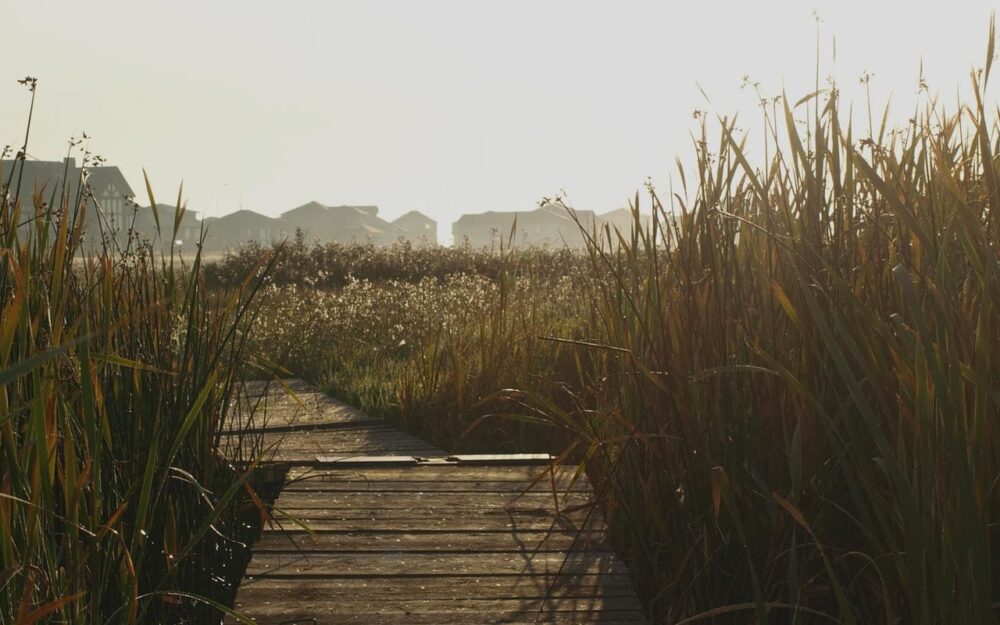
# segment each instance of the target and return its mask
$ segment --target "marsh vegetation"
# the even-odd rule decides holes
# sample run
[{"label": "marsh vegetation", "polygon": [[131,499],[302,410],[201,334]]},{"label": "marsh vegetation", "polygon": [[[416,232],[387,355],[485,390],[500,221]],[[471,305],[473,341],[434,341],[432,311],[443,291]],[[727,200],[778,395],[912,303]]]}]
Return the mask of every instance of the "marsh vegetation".
[{"label": "marsh vegetation", "polygon": [[[908,125],[890,128],[888,111],[859,125],[844,113],[835,84],[800,99],[762,99],[763,136],[752,145],[731,119],[703,120],[694,145],[698,169],[678,172],[669,195],[650,187],[633,201],[637,228],[630,234],[592,230],[586,253],[493,250],[427,250],[418,264],[407,248],[331,247],[278,254],[277,274],[298,276],[270,282],[255,344],[291,370],[448,448],[539,451],[544,446],[585,468],[598,489],[618,547],[628,556],[638,584],[657,622],[995,623],[998,615],[1000,403],[995,381],[1000,377],[1000,219],[1000,117],[984,98],[994,53],[992,32],[985,66],[971,75],[971,100],[951,111],[923,91]],[[256,249],[232,256],[222,264],[239,267],[272,251]],[[652,211],[653,225],[643,228],[639,210]]]},{"label": "marsh vegetation", "polygon": [[[245,341],[256,310],[252,301],[261,281],[254,279],[210,292],[204,287],[198,255],[188,264],[155,254],[149,245],[135,240],[119,247],[112,236],[88,254],[80,251],[85,237],[101,237],[102,232],[84,232],[86,186],[72,197],[65,189],[36,190],[33,206],[7,200],[23,182],[11,172],[4,172],[0,208],[0,623],[169,623],[217,619],[222,605],[230,600],[246,559],[256,511],[261,502],[250,483],[260,448],[258,439],[248,434],[236,444],[223,431],[247,423],[250,408],[234,401],[243,378],[254,366]],[[25,79],[33,97],[35,80]],[[164,233],[177,226],[163,223]]]},{"label": "marsh vegetation", "polygon": [[[1000,114],[984,100],[995,48],[991,28],[986,64],[972,75],[969,101],[951,110],[924,93],[905,127],[890,129],[887,114],[857,124],[845,113],[835,84],[798,100],[762,99],[763,137],[745,138],[730,118],[703,120],[694,143],[696,171],[679,170],[668,194],[651,187],[631,202],[637,223],[631,233],[589,230],[586,251],[491,249],[287,245],[239,249],[208,268],[153,256],[138,247],[107,249],[72,267],[81,232],[69,197],[50,210],[39,196],[34,208],[3,202],[0,222],[0,612],[15,622],[119,623],[166,622],[199,617],[199,605],[217,609],[217,564],[261,502],[248,480],[260,450],[251,435],[232,447],[224,434],[242,378],[281,367],[451,450],[552,451],[588,472],[611,530],[657,623],[996,623],[1000,601],[1000,313]],[[33,234],[25,239],[16,226],[27,220]]]}]

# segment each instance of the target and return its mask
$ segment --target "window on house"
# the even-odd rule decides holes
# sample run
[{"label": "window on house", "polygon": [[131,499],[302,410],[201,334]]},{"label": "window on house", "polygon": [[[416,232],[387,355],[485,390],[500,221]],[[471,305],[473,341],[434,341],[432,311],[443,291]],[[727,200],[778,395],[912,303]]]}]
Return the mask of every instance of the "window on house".
[{"label": "window on house", "polygon": [[105,196],[102,201],[102,207],[109,224],[114,231],[123,228],[123,219],[122,200],[111,196]]},{"label": "window on house", "polygon": [[113,231],[124,228],[127,224],[124,223],[124,200],[116,185],[112,183],[107,185],[99,195],[99,200],[106,219],[109,225]]}]

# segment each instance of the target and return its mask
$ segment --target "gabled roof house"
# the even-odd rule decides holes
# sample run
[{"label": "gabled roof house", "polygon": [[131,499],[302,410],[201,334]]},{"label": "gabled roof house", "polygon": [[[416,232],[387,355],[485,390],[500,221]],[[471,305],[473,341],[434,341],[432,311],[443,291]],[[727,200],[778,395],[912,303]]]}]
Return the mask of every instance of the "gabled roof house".
[{"label": "gabled roof house", "polygon": [[437,241],[437,221],[418,211],[413,210],[404,214],[391,222],[395,226],[401,231],[402,237],[414,243],[428,245],[436,245]]},{"label": "gabled roof house", "polygon": [[463,215],[453,225],[453,237],[455,246],[467,244],[473,247],[495,247],[510,244],[516,246],[581,246],[583,241],[577,219],[584,228],[590,228],[595,221],[594,211],[572,209],[559,202],[550,202],[531,211],[512,211],[502,212],[492,211],[484,213]]},{"label": "gabled roof house", "polygon": [[295,225],[284,219],[271,217],[246,209],[242,209],[221,217],[206,218],[203,222],[205,230],[205,250],[220,251],[239,246],[253,241],[265,245],[276,243],[295,238]]},{"label": "gabled roof house", "polygon": [[390,244],[404,234],[400,228],[378,217],[378,207],[371,205],[354,206],[350,205],[330,206],[313,201],[282,213],[281,218],[301,229],[307,242],[369,242],[379,245]]},{"label": "gabled roof house", "polygon": [[103,165],[78,167],[75,158],[66,158],[61,161],[18,160],[14,159],[0,161],[0,186],[10,199],[20,199],[22,214],[30,214],[35,208],[35,197],[37,192],[45,208],[61,208],[65,202],[73,212],[78,209],[78,201],[83,199],[81,192],[81,181],[86,175],[86,184],[83,188],[89,190],[85,208],[85,226],[92,234],[98,224],[101,232],[112,233],[122,239],[133,221],[135,206],[132,200],[134,193],[118,166]]}]

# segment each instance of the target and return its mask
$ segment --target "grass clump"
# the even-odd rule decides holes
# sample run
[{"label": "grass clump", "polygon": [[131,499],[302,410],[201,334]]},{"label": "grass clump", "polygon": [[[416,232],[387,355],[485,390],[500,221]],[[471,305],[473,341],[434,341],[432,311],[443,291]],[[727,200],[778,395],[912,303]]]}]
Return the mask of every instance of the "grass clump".
[{"label": "grass clump", "polygon": [[862,136],[841,114],[836,88],[820,94],[803,133],[797,123],[803,109],[788,102],[764,115],[773,157],[755,168],[733,120],[721,119],[713,148],[705,126],[697,144],[699,186],[689,198],[678,192],[666,206],[650,188],[654,226],[612,251],[593,240],[589,253],[595,271],[609,271],[614,279],[597,281],[590,297],[601,319],[594,331],[616,349],[599,351],[588,372],[594,401],[586,411],[554,411],[536,401],[527,405],[576,435],[618,541],[629,554],[638,583],[658,619],[672,623],[696,616],[707,622],[995,623],[998,617],[1000,409],[1000,314],[998,118],[983,102],[994,47],[991,27],[987,66],[973,75],[973,101],[951,115],[930,100],[901,132],[872,127]]},{"label": "grass clump", "polygon": [[37,188],[33,207],[8,200],[22,182],[15,172],[4,172],[0,206],[0,621],[22,624],[45,622],[88,624],[218,621],[220,605],[231,598],[249,537],[245,517],[252,518],[254,497],[247,482],[259,443],[252,435],[231,446],[224,430],[249,418],[235,398],[248,356],[246,338],[254,313],[253,299],[259,281],[246,281],[225,292],[209,293],[205,288],[198,255],[187,268],[133,241],[120,248],[112,236],[92,254],[80,251],[87,233],[83,227],[90,200],[84,183],[78,198],[49,189],[58,201],[48,205]]}]

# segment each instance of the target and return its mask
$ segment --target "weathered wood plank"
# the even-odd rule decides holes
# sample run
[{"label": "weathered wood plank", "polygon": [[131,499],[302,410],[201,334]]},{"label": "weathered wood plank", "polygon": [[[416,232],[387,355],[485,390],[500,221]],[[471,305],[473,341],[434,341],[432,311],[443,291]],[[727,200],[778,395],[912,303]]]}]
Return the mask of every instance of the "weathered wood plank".
[{"label": "weathered wood plank", "polygon": [[[557,467],[553,469],[541,466],[493,466],[474,467],[455,465],[421,465],[421,466],[401,468],[380,468],[340,470],[335,468],[317,467],[294,467],[289,474],[289,486],[295,485],[296,481],[320,482],[324,481],[341,483],[345,481],[456,481],[477,482],[481,481],[548,482],[553,474],[559,479],[571,479],[576,471],[575,467]],[[581,475],[577,481],[587,484],[586,477]]]},{"label": "weathered wood plank", "polygon": [[280,499],[278,505],[281,513],[291,517],[314,520],[333,519],[345,520],[354,519],[388,520],[393,519],[453,519],[457,521],[461,517],[480,519],[497,518],[503,520],[525,518],[547,519],[562,518],[575,521],[581,521],[589,516],[595,516],[589,509],[570,509],[564,512],[558,512],[550,505],[533,505],[529,502],[522,504],[517,503],[492,505],[488,502],[468,501],[458,507],[431,501],[419,506],[419,502],[409,507],[397,508],[383,508],[377,505],[366,507],[361,505],[330,509],[326,508],[300,508],[293,506],[282,506]]},{"label": "weathered wood plank", "polygon": [[366,597],[375,600],[404,600],[409,598],[432,599],[489,598],[504,599],[554,597],[633,597],[632,580],[628,575],[564,575],[546,577],[532,576],[481,576],[474,578],[474,592],[470,592],[470,579],[466,577],[443,576],[385,577],[299,578],[280,578],[262,577],[246,579],[242,584],[248,591],[252,591],[254,600],[268,600],[272,597],[287,597],[301,591],[303,601],[325,596],[350,597]]},{"label": "weathered wood plank", "polygon": [[279,507],[300,509],[319,508],[329,510],[351,508],[407,509],[417,507],[431,508],[470,509],[474,510],[504,508],[509,506],[553,509],[565,509],[572,506],[591,505],[594,501],[591,493],[580,491],[565,493],[530,492],[522,494],[518,492],[483,492],[474,497],[465,492],[458,493],[435,491],[386,492],[372,491],[347,492],[298,491],[283,493],[279,501]]},{"label": "weathered wood plank", "polygon": [[[335,493],[377,492],[401,494],[416,493],[473,493],[492,494],[505,493],[514,494],[523,492],[536,493],[545,493],[551,497],[552,485],[548,482],[531,485],[527,482],[505,481],[414,481],[384,481],[380,480],[370,481],[356,479],[352,481],[336,482],[327,481],[319,482],[291,483],[285,487],[284,493],[300,492]],[[585,483],[571,484],[566,481],[558,481],[555,488],[556,494],[561,495],[566,492],[591,492]]]},{"label": "weathered wood plank", "polygon": [[467,625],[535,625],[542,624],[565,625],[641,625],[647,623],[640,611],[560,612],[538,614],[519,612],[511,614],[496,613],[492,611],[477,613],[460,613],[452,614],[447,612],[412,614],[404,611],[350,614],[333,613],[325,614],[301,605],[295,605],[283,610],[276,609],[271,612],[255,617],[254,621],[259,625]]},{"label": "weathered wood plank", "polygon": [[275,577],[315,576],[344,577],[369,576],[397,577],[439,575],[454,576],[511,575],[600,574],[627,574],[627,570],[613,552],[529,553],[392,553],[319,553],[294,551],[286,552],[272,551],[254,554],[246,574],[256,577],[268,576]]},{"label": "weathered wood plank", "polygon": [[[459,519],[444,517],[404,518],[375,519],[371,518],[338,518],[306,519],[299,517],[288,518],[283,515],[276,515],[283,527],[289,529],[299,529],[304,524],[310,531],[376,531],[393,530],[413,533],[435,531],[466,531],[470,532],[497,531],[546,531],[552,529],[577,530],[583,525],[579,518],[573,519],[547,517],[510,515],[505,517],[495,515],[491,517]],[[602,519],[592,517],[585,528],[598,529],[605,527]]]},{"label": "weathered wood plank", "polygon": [[407,597],[399,599],[374,598],[370,595],[339,596],[324,589],[313,593],[308,593],[303,589],[283,589],[278,592],[254,588],[254,599],[255,603],[267,603],[280,609],[307,600],[310,608],[326,614],[382,613],[407,612],[411,614],[439,613],[445,610],[449,613],[479,613],[490,612],[507,614],[543,612],[590,612],[602,610],[642,610],[639,601],[633,596],[606,596],[580,597],[570,596],[497,598],[491,597],[453,597],[432,599]]},{"label": "weathered wood plank", "polygon": [[296,549],[312,552],[391,552],[414,551],[437,552],[479,552],[546,551],[561,552],[573,548],[579,550],[607,550],[611,548],[604,531],[573,532],[556,530],[551,532],[540,531],[492,532],[434,532],[424,533],[390,532],[335,532],[267,531],[254,546],[254,552],[285,551]]},{"label": "weathered wood plank", "polygon": [[344,616],[367,615],[375,616],[404,614],[413,617],[446,615],[452,623],[460,616],[477,619],[488,618],[492,615],[502,618],[531,618],[536,615],[546,618],[573,613],[591,618],[601,614],[613,613],[620,618],[626,614],[632,618],[642,615],[642,607],[636,597],[550,597],[499,599],[488,597],[473,598],[406,599],[398,600],[341,597],[327,594],[304,598],[301,592],[293,592],[286,596],[254,598],[254,615],[258,619],[272,615],[285,615],[304,616],[308,614],[310,618],[336,617],[339,623]]},{"label": "weathered wood plank", "polygon": [[438,615],[445,613],[452,616],[460,614],[472,616],[493,614],[508,616],[581,612],[641,612],[641,604],[633,597],[555,597],[499,599],[493,598],[458,598],[430,600],[409,598],[401,600],[373,600],[368,597],[339,597],[329,594],[312,597],[298,597],[299,593],[290,593],[285,596],[267,597],[255,597],[255,603],[268,605],[268,609],[258,611],[263,614],[295,612],[297,606],[301,611],[303,602],[307,600],[309,613],[322,615],[345,614],[381,614]]}]

